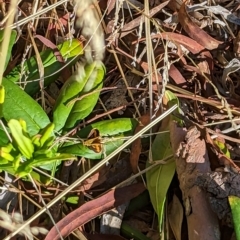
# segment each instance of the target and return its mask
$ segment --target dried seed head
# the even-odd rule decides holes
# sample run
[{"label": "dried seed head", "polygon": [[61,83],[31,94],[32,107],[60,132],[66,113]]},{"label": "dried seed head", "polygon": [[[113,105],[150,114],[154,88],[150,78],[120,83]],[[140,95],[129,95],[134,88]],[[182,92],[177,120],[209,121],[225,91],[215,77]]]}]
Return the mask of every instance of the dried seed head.
[{"label": "dried seed head", "polygon": [[103,60],[104,56],[105,49],[105,45],[103,29],[102,30],[101,24],[95,9],[94,8],[94,7],[90,5],[93,3],[93,0],[75,0],[75,7],[76,13],[78,18],[76,23],[79,28],[81,29],[81,33],[87,41],[87,44],[85,48],[85,57],[87,62],[90,63],[95,60]]},{"label": "dried seed head", "polygon": [[[11,232],[15,231],[23,225],[24,223],[22,215],[19,213],[14,213],[12,216],[0,209],[0,219],[3,219],[3,221],[0,220],[0,227],[6,229]],[[32,227],[31,229],[29,225],[26,225],[19,233],[20,235],[24,236],[30,240],[34,240],[33,235],[37,235],[40,233],[46,235],[48,232],[49,231],[41,227]]]}]

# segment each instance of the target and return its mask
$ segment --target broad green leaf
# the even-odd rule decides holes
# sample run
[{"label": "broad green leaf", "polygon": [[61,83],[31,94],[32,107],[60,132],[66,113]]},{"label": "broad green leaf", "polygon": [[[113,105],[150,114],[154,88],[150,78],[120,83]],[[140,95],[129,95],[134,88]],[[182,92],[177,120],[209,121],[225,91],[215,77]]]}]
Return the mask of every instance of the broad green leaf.
[{"label": "broad green leaf", "polygon": [[[60,69],[64,68],[66,66],[70,66],[76,63],[79,57],[83,54],[83,50],[82,43],[77,39],[72,39],[65,42],[57,46],[59,51],[63,58],[64,62],[60,62],[57,58],[57,56],[60,57],[58,53],[52,49],[48,49],[39,54],[42,60],[44,68],[44,86],[47,86],[54,81],[59,77],[61,73]],[[37,61],[35,56],[34,56],[24,62],[23,70],[21,65],[16,66],[6,77],[8,80],[21,83],[25,90],[30,96],[38,92],[40,88],[39,81],[39,73]],[[22,75],[21,72],[21,71],[23,71]]]},{"label": "broad green leaf", "polygon": [[135,128],[137,125],[137,120],[128,118],[123,118],[119,119],[107,120],[91,124],[81,130],[77,134],[80,139],[86,139],[91,130],[95,128],[99,130],[100,136],[102,140],[103,146],[103,153],[96,153],[92,150],[85,146],[81,142],[76,144],[68,143],[64,144],[58,151],[64,153],[69,153],[91,159],[102,159],[103,154],[108,155],[120,146],[125,141],[124,137],[129,135],[133,133]]},{"label": "broad green leaf", "polygon": [[[57,161],[70,160],[76,160],[76,157],[71,154],[59,154],[57,153],[56,155],[50,158],[45,157],[47,158],[35,159],[29,160],[22,163],[20,165],[16,172],[16,173],[19,177],[23,177],[27,175],[28,173],[32,172],[32,167],[44,167],[45,165],[52,164]],[[1,165],[0,168],[1,170]]]},{"label": "broad green leaf", "polygon": [[86,138],[90,132],[91,130],[95,128],[99,130],[101,136],[111,136],[118,135],[118,134],[130,132],[130,133],[134,132],[136,125],[137,127],[138,122],[136,119],[130,118],[119,118],[117,119],[105,120],[90,124],[86,127],[80,130],[77,134],[80,138]]},{"label": "broad green leaf", "polygon": [[[12,30],[11,33],[10,39],[9,43],[8,48],[6,59],[5,66],[4,65],[4,70],[6,70],[6,68],[9,62],[11,56],[12,50],[12,48],[16,40],[17,34],[16,30]],[[0,48],[2,47],[2,43],[4,36],[4,30],[0,30],[0,42],[1,46]]]},{"label": "broad green leaf", "polygon": [[[10,36],[9,42],[8,45],[8,49],[7,53],[6,58],[4,69],[4,71],[5,71],[9,62],[12,52],[12,48],[14,44],[16,39],[17,33],[15,30],[12,30]],[[5,90],[4,86],[1,85],[0,88],[0,118],[4,117],[3,116],[2,109],[3,109],[3,105],[5,98]],[[2,49],[2,45],[4,36],[4,30],[0,30],[0,49]]]},{"label": "broad green leaf", "polygon": [[0,165],[0,171],[5,171],[12,175],[15,175],[15,171],[13,167],[12,163],[6,163],[8,164],[4,164]]},{"label": "broad green leaf", "polygon": [[[174,158],[172,158],[167,161],[167,164],[159,165],[151,169],[146,173],[147,183],[147,188],[148,188],[152,204],[156,213],[157,213],[160,227],[161,228],[165,200],[168,189],[174,175],[175,171],[175,165]],[[165,158],[173,154],[172,149],[170,143],[170,135],[169,131],[164,133],[157,135],[152,145],[152,160],[160,160]],[[151,164],[148,162],[147,167]]]},{"label": "broad green leaf", "polygon": [[10,163],[9,162],[7,159],[0,157],[0,168],[1,170],[1,165],[6,164]]},{"label": "broad green leaf", "polygon": [[[94,63],[85,67],[85,72],[87,80],[85,85],[81,92],[78,96],[79,100],[77,99],[73,99],[73,106],[70,113],[64,126],[64,129],[70,129],[74,127],[80,121],[89,115],[92,111],[96,104],[98,100],[103,83],[103,79],[105,74],[105,69],[104,65],[100,62],[94,62]],[[88,94],[87,97],[83,95]]]},{"label": "broad green leaf", "polygon": [[52,123],[48,124],[42,131],[40,131],[41,136],[40,139],[40,146],[44,146],[45,143],[50,139],[52,139],[52,136],[54,128],[54,124]]},{"label": "broad green leaf", "polygon": [[231,209],[233,222],[235,232],[236,236],[236,239],[239,240],[240,240],[240,198],[236,196],[229,196],[228,198]]},{"label": "broad green leaf", "polygon": [[87,78],[82,78],[76,79],[77,77],[76,75],[72,75],[67,81],[62,88],[56,101],[56,103],[53,112],[53,122],[55,126],[55,130],[58,131],[62,129],[65,124],[68,117],[73,107],[73,104],[68,105],[69,101],[74,98],[78,96],[79,92],[81,92],[85,84],[86,84]]},{"label": "broad green leaf", "polygon": [[[161,232],[164,209],[164,205],[166,197],[167,192],[172,179],[175,172],[175,164],[173,156],[172,158],[168,160],[166,164],[156,166],[150,170],[146,173],[147,185],[149,192],[152,204],[158,216],[159,224],[159,228]],[[152,145],[152,160],[154,161],[163,159],[169,156],[173,155],[173,153],[170,142],[170,132],[163,132],[156,136]],[[180,105],[178,99],[171,91],[165,91],[164,100],[166,104],[170,107],[176,104]],[[163,120],[161,127],[159,131],[167,131],[169,128],[169,124],[173,119],[181,124],[181,120],[174,116],[170,115]],[[180,107],[176,111],[180,112]],[[151,165],[147,162],[147,167]]]},{"label": "broad green leaf", "polygon": [[2,83],[5,88],[5,101],[3,105],[3,115],[4,119],[8,122],[12,119],[23,119],[26,123],[28,129],[28,133],[32,136],[38,133],[40,129],[44,128],[50,122],[47,115],[38,103],[34,100],[25,92],[21,88],[10,81],[4,78]]},{"label": "broad green leaf", "polygon": [[[96,103],[98,99],[100,93],[99,88],[101,90],[104,73],[104,67],[102,63],[98,62],[94,62],[94,63],[87,65],[83,69],[78,69],[78,73],[71,77],[64,85],[61,90],[56,102],[53,113],[53,122],[55,125],[55,130],[58,131],[64,127],[64,129],[73,128],[77,122],[83,119],[90,114]],[[88,96],[83,97],[83,95],[88,93]]]},{"label": "broad green leaf", "polygon": [[33,167],[33,166],[36,167],[42,167],[40,166],[47,164],[45,165],[52,163],[53,161],[57,161],[72,160],[76,160],[77,158],[71,154],[64,154],[58,153],[54,156],[49,158],[35,159],[30,163],[28,164]]},{"label": "broad green leaf", "polygon": [[22,155],[28,159],[32,158],[33,153],[34,151],[34,147],[31,140],[27,135],[27,134],[22,127],[22,126],[18,120],[12,119],[8,122],[8,123],[12,136],[13,140],[16,145],[15,147],[20,151]]}]

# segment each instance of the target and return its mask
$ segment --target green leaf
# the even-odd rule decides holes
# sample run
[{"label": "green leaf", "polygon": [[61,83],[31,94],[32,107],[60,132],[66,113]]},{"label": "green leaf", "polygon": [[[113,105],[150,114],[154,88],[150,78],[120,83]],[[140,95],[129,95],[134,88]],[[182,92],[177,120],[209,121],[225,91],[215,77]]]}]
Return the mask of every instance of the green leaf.
[{"label": "green leaf", "polygon": [[[168,160],[166,164],[156,166],[150,170],[146,173],[147,185],[149,192],[152,204],[158,216],[159,228],[161,232],[164,209],[164,205],[168,189],[174,175],[175,171],[175,162],[173,157]],[[169,156],[173,155],[173,153],[170,142],[170,132],[163,132],[156,136],[152,145],[152,160],[154,161],[163,159]],[[177,97],[170,91],[166,89],[164,97],[165,105],[166,103],[169,108],[176,104],[179,106],[179,101]],[[173,120],[177,121],[181,126],[182,121],[178,118],[173,115],[170,115],[164,119],[161,126],[160,131],[167,131],[169,128],[169,123]],[[178,113],[182,110],[178,107],[175,111]],[[149,162],[146,163],[147,167],[151,165]]]},{"label": "green leaf", "polygon": [[[1,157],[0,157],[0,165],[7,164],[10,162],[6,159]],[[1,165],[0,168],[1,170]]]},{"label": "green leaf", "polygon": [[0,165],[0,171],[5,171],[12,175],[15,175],[15,171],[13,167],[12,163],[10,163],[6,164]]},{"label": "green leaf", "polygon": [[18,120],[12,119],[8,122],[8,123],[14,142],[16,145],[15,147],[20,151],[22,155],[28,159],[32,158],[33,153],[34,151],[34,147],[31,140],[28,136],[27,134],[22,127],[22,126]]},{"label": "green leaf", "polygon": [[[0,125],[0,147],[5,146],[9,141],[8,137],[7,137],[6,133]],[[8,128],[7,129],[8,131]]]},{"label": "green leaf", "polygon": [[121,146],[124,141],[124,136],[128,136],[128,135],[133,133],[135,128],[137,125],[137,120],[128,118],[124,118],[120,119],[105,120],[100,122],[94,123],[80,130],[77,134],[78,137],[82,139],[86,139],[89,134],[91,130],[95,128],[99,130],[100,136],[103,142],[103,153],[96,153],[92,150],[85,146],[81,142],[76,144],[68,143],[64,144],[59,150],[59,152],[66,153],[70,153],[79,156],[91,159],[102,159],[103,154],[108,155],[120,146]]},{"label": "green leaf", "polygon": [[67,81],[62,88],[56,101],[56,103],[53,112],[53,122],[55,126],[55,130],[58,131],[62,129],[65,124],[68,117],[73,107],[73,105],[67,105],[68,102],[73,98],[77,96],[78,96],[79,92],[81,92],[83,88],[86,83],[87,78],[83,79],[83,78],[76,80],[77,75],[72,75]]},{"label": "green leaf", "polygon": [[[12,48],[16,40],[17,34],[18,33],[14,30],[12,30],[11,33],[10,39],[9,43],[8,48],[6,59],[5,66],[4,65],[4,69],[5,71],[8,64],[11,57],[12,52]],[[1,43],[0,50],[2,46],[2,42],[4,37],[4,30],[0,30],[0,45]]]},{"label": "green leaf", "polygon": [[[86,65],[83,70],[78,69],[78,73],[70,78],[64,85],[61,90],[58,98],[55,105],[53,115],[53,122],[57,131],[63,128],[66,129],[70,129],[74,127],[77,123],[89,115],[92,111],[94,107],[97,102],[100,92],[99,90],[102,88],[104,73],[105,75],[105,70],[104,65],[100,62],[96,62]],[[88,94],[87,97],[83,95]]]},{"label": "green leaf", "polygon": [[3,106],[3,116],[6,121],[10,121],[12,119],[22,119],[26,122],[28,129],[28,133],[32,136],[38,133],[40,129],[44,128],[50,122],[47,115],[38,103],[34,100],[18,86],[4,78],[2,83],[5,88],[5,100]]},{"label": "green leaf", "polygon": [[58,153],[54,156],[49,158],[50,157],[39,159],[35,159],[30,163],[28,164],[31,166],[38,167],[40,166],[49,164],[55,161],[73,160],[74,160],[78,159],[77,158],[71,154],[64,154]]},{"label": "green leaf", "polygon": [[147,236],[142,233],[141,232],[141,231],[131,226],[125,221],[123,221],[121,225],[121,235],[122,235],[128,239],[141,240],[150,240],[150,238],[146,237]]},{"label": "green leaf", "polygon": [[[173,159],[168,160],[166,164],[159,165],[147,171],[146,175],[147,181],[147,185],[149,192],[152,204],[158,216],[159,224],[161,228],[165,200],[167,192],[175,172],[175,166],[174,157]],[[170,132],[164,132],[157,135],[152,145],[152,157],[153,161],[156,160],[160,160],[165,158],[173,154],[172,149],[170,143]],[[151,165],[147,162],[147,167]]]},{"label": "green leaf", "polygon": [[[83,54],[83,50],[82,43],[77,39],[72,39],[65,42],[57,46],[59,51],[64,59],[64,62],[60,62],[55,55],[54,50],[48,49],[39,54],[42,60],[44,68],[44,86],[47,86],[54,81],[59,77],[61,73],[60,69],[64,68],[66,66],[71,66],[76,63],[79,57]],[[16,66],[6,77],[9,80],[15,82],[21,82],[24,89],[30,96],[38,92],[40,88],[39,81],[39,73],[37,61],[35,55],[26,61],[25,61],[23,70],[21,65]],[[22,69],[24,72],[20,80],[21,73]],[[60,54],[55,51],[57,56]],[[76,58],[73,62],[73,60],[76,56]]]},{"label": "green leaf", "polygon": [[3,104],[5,100],[5,90],[4,86],[1,85],[0,88],[0,118],[4,117],[3,116],[2,110],[3,108]]},{"label": "green leaf", "polygon": [[66,200],[67,203],[76,204],[78,204],[79,200],[79,196],[68,196]]},{"label": "green leaf", "polygon": [[217,139],[215,140],[214,141],[214,142],[224,154],[226,156],[229,158],[231,158],[231,156],[226,144],[226,143],[223,142]]},{"label": "green leaf", "polygon": [[[166,99],[168,107],[169,108],[175,105],[176,103],[178,107],[174,112],[176,112],[178,114],[180,114],[185,115],[182,112],[181,108],[179,106],[180,104],[178,99],[176,95],[170,91],[168,90],[166,90],[164,94],[164,96]],[[171,120],[173,120],[177,121],[180,126],[184,125],[183,124],[183,121],[179,118],[175,116],[172,113],[171,116]]]},{"label": "green leaf", "polygon": [[125,219],[131,217],[134,211],[135,212],[141,210],[147,206],[148,206],[150,202],[150,198],[149,193],[146,189],[145,191],[136,197],[130,200],[130,202],[124,214],[124,217]]},{"label": "green leaf", "polygon": [[228,198],[231,209],[233,221],[234,228],[236,236],[236,239],[239,240],[240,240],[240,198],[235,196],[229,196]]},{"label": "green leaf", "polygon": [[[28,173],[32,172],[32,167],[41,167],[45,169],[44,167],[54,163],[57,161],[70,160],[76,160],[76,157],[71,154],[56,154],[56,155],[50,158],[47,157],[38,159],[33,159],[23,162],[18,168],[16,172],[16,173],[19,177],[23,177],[27,175]],[[0,167],[1,169],[1,165]],[[51,170],[50,168],[49,170]]]},{"label": "green leaf", "polygon": [[[91,67],[90,65],[85,67],[85,72],[88,79],[86,83],[86,84],[81,92],[78,97],[80,98],[83,97],[81,100],[77,100],[74,105],[64,127],[64,129],[70,129],[74,127],[78,122],[86,117],[91,113],[97,102],[100,94],[100,89],[102,88],[104,75],[105,75],[105,69],[103,64],[98,62],[94,62]],[[88,94],[91,93],[90,95],[86,96],[83,95]]]},{"label": "green leaf", "polygon": [[55,124],[51,123],[49,124],[41,131],[40,132],[41,135],[40,140],[40,146],[44,146],[44,145],[50,138],[51,142],[50,140],[51,143],[53,139],[52,138],[53,131],[54,129],[54,125]]},{"label": "green leaf", "polygon": [[[50,183],[51,182],[51,178],[48,177],[44,175],[38,173],[34,171],[33,170],[30,174],[33,179],[40,183],[42,183],[46,185]],[[28,179],[28,174],[23,180],[32,182],[30,181],[32,181],[29,177]]]},{"label": "green leaf", "polygon": [[114,136],[120,134],[125,133],[124,135],[129,132],[129,133],[133,133],[138,123],[139,122],[135,119],[131,118],[117,118],[119,119],[114,119],[101,121],[94,123],[90,124],[86,127],[80,130],[77,134],[80,138],[86,138],[90,132],[91,130],[95,128],[99,130],[101,136]]}]

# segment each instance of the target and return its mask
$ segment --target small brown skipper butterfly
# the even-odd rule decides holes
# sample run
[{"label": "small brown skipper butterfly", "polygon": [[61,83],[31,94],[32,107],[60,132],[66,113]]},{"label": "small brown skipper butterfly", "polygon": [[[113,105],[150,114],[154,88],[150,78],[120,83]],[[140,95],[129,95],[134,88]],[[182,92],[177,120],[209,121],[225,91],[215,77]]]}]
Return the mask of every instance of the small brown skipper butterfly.
[{"label": "small brown skipper butterfly", "polygon": [[100,133],[98,129],[92,129],[89,134],[87,138],[87,140],[83,141],[83,145],[88,147],[90,149],[97,153],[103,152],[102,151],[103,147],[101,142]]}]

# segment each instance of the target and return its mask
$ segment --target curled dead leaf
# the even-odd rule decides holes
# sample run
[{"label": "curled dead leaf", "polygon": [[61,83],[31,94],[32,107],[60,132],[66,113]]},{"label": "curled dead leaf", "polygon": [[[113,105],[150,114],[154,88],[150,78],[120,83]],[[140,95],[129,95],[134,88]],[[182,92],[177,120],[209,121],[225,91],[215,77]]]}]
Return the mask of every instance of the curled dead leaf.
[{"label": "curled dead leaf", "polygon": [[[141,142],[141,138],[137,138],[132,144],[131,148],[130,161],[133,173],[137,173],[138,171],[138,165],[139,155],[140,157],[142,147]],[[149,114],[148,114],[141,116],[141,118],[139,119],[139,123],[135,130],[135,133],[139,132],[139,131],[147,125],[148,125],[150,121],[150,117]]]},{"label": "curled dead leaf", "polygon": [[209,35],[203,30],[194,23],[189,16],[186,11],[185,3],[183,3],[180,9],[178,19],[186,33],[193,39],[196,41],[205,48],[209,50],[212,50],[218,48],[220,44],[222,44],[223,43],[213,38]]},{"label": "curled dead leaf", "polygon": [[[75,229],[86,223],[96,217],[124,203],[139,195],[145,190],[145,186],[141,183],[136,183],[138,184],[134,184],[121,188],[115,189],[110,191],[104,195],[94,200],[88,202],[78,208],[70,213],[57,223],[57,226],[63,238],[67,236]],[[49,231],[49,232],[45,239],[46,240],[56,240],[61,239],[55,226]]]}]

